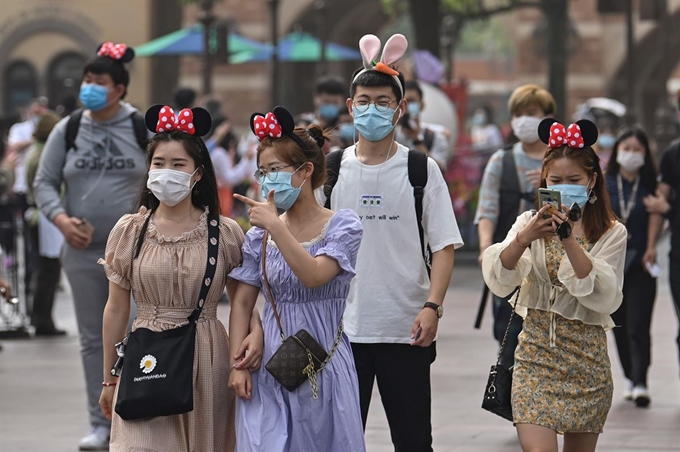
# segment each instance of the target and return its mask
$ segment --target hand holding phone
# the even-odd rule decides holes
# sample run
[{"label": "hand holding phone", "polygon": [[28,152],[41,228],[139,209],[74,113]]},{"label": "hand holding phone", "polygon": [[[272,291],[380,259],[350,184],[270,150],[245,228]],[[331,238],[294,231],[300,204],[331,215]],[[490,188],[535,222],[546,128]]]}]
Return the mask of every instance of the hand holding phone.
[{"label": "hand holding phone", "polygon": [[85,218],[82,218],[81,221],[80,229],[82,230],[92,238],[94,234],[95,230],[94,226]]},{"label": "hand holding phone", "polygon": [[660,276],[661,272],[661,270],[660,266],[656,263],[645,262],[645,266],[647,270],[652,278],[656,278]]},{"label": "hand holding phone", "polygon": [[543,217],[545,219],[551,218],[554,213],[560,211],[562,206],[561,199],[561,193],[557,190],[552,190],[545,188],[541,188],[538,190],[539,200],[539,204],[541,207],[547,204],[551,206],[544,214]]}]

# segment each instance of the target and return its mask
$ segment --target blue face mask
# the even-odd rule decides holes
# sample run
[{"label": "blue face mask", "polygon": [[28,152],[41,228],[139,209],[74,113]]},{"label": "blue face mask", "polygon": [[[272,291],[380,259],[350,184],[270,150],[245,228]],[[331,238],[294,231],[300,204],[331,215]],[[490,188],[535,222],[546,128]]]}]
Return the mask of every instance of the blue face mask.
[{"label": "blue face mask", "polygon": [[547,188],[551,190],[560,191],[562,204],[566,205],[568,209],[576,202],[582,210],[589,198],[588,193],[588,185],[562,184],[558,185],[548,185]]},{"label": "blue face mask", "polygon": [[82,84],[79,95],[79,99],[85,108],[95,112],[104,109],[108,104],[108,98],[109,88],[95,84]]},{"label": "blue face mask", "polygon": [[322,104],[319,109],[319,114],[321,118],[327,121],[334,121],[338,118],[340,110],[340,106],[333,104]]},{"label": "blue face mask", "polygon": [[297,188],[292,186],[292,175],[305,165],[304,164],[293,172],[287,172],[279,171],[277,174],[276,180],[272,181],[265,177],[261,185],[261,195],[266,199],[270,191],[274,189],[274,200],[277,208],[284,210],[290,209],[296,201],[306,180]]},{"label": "blue face mask", "polygon": [[408,103],[407,108],[410,116],[414,116],[416,117],[420,115],[421,111],[421,107],[420,103],[414,102],[412,103]]},{"label": "blue face mask", "polygon": [[357,130],[363,137],[369,141],[374,142],[380,141],[389,135],[393,131],[395,126],[392,122],[396,110],[389,108],[384,112],[379,111],[374,104],[370,104],[368,108],[362,112],[358,111],[356,107],[353,107],[354,124]]},{"label": "blue face mask", "polygon": [[341,123],[339,126],[339,135],[342,140],[346,142],[354,142],[355,126],[351,123]]},{"label": "blue face mask", "polygon": [[601,134],[598,140],[598,146],[604,149],[612,149],[616,141],[616,139],[613,135],[609,134]]}]

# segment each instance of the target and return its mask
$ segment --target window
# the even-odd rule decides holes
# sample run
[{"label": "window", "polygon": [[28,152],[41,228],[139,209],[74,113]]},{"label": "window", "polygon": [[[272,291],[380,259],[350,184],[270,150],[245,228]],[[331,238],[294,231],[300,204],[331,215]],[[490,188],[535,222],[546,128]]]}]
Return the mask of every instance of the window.
[{"label": "window", "polygon": [[85,57],[81,54],[73,52],[69,52],[61,54],[54,58],[49,67],[48,72],[48,94],[50,102],[50,107],[55,108],[60,106],[70,111],[74,108],[78,95],[82,77],[82,71],[86,61]]},{"label": "window", "polygon": [[4,90],[5,112],[9,114],[18,114],[18,107],[27,105],[38,95],[37,88],[37,72],[32,64],[23,60],[19,60],[13,62],[8,65],[5,71],[4,85]]}]

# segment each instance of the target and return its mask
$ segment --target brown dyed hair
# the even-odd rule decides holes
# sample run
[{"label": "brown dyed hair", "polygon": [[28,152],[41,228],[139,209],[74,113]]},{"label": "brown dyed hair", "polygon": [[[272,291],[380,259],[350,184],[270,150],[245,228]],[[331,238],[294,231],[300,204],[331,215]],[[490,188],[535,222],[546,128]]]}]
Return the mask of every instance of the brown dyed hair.
[{"label": "brown dyed hair", "polygon": [[553,96],[546,90],[538,85],[530,84],[521,86],[514,90],[508,101],[508,111],[513,115],[531,106],[538,106],[545,114],[549,116],[555,113],[556,107],[556,103]]},{"label": "brown dyed hair", "polygon": [[616,218],[611,206],[608,192],[606,188],[604,175],[600,167],[599,158],[591,147],[576,149],[564,145],[553,149],[548,149],[543,160],[541,179],[541,188],[547,188],[546,177],[551,165],[558,159],[565,158],[572,160],[584,170],[592,181],[593,174],[597,174],[595,184],[592,188],[592,194],[598,198],[594,204],[587,203],[583,211],[582,222],[585,234],[590,243],[596,243],[611,227]]},{"label": "brown dyed hair", "polygon": [[297,168],[310,161],[315,166],[311,178],[312,188],[315,189],[323,185],[326,178],[326,172],[325,155],[321,149],[326,141],[330,141],[330,135],[315,123],[306,128],[296,127],[293,132],[307,145],[307,150],[302,149],[298,143],[292,138],[285,135],[280,138],[265,137],[258,146],[257,151],[257,160],[259,166],[260,155],[267,148],[272,147],[277,157],[285,163],[292,165]]}]

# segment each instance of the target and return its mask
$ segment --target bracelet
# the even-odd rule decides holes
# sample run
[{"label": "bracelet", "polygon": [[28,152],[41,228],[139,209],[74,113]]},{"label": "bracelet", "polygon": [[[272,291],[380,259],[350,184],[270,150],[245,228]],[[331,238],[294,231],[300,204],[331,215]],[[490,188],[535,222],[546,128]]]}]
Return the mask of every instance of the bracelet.
[{"label": "bracelet", "polygon": [[102,382],[102,386],[105,387],[112,387],[117,385],[117,382]]},{"label": "bracelet", "polygon": [[522,244],[519,240],[519,232],[515,237],[516,241],[521,247],[526,249],[527,247],[528,249],[528,245],[526,245]]}]

